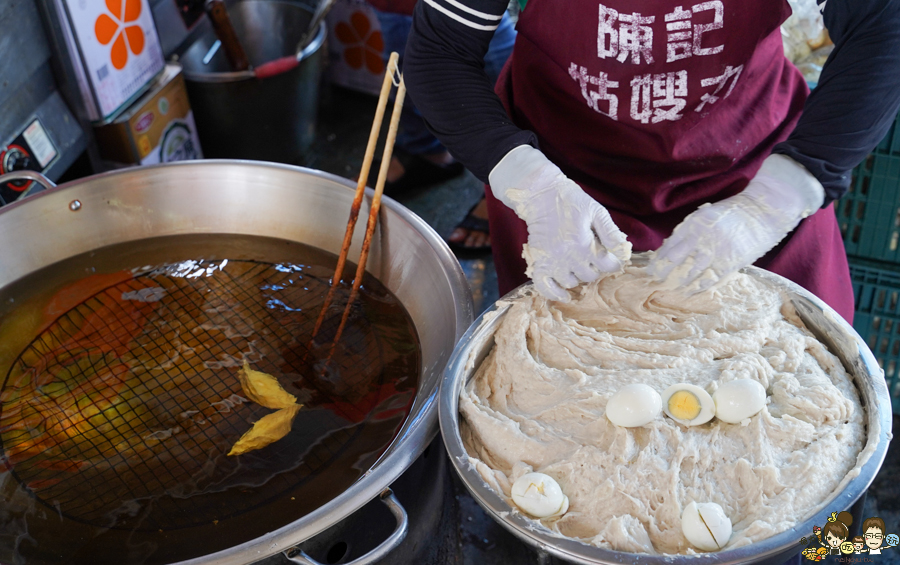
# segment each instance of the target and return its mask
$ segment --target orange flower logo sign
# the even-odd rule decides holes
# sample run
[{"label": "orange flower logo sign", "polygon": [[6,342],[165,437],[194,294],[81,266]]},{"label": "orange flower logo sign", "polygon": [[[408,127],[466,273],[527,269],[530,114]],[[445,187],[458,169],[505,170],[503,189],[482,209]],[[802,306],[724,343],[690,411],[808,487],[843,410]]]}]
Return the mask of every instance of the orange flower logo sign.
[{"label": "orange flower logo sign", "polygon": [[95,23],[95,34],[98,41],[103,45],[112,44],[110,58],[115,69],[121,70],[127,65],[129,49],[133,55],[139,55],[143,52],[145,40],[143,29],[138,25],[128,25],[140,17],[142,9],[142,0],[106,0],[106,4],[109,14],[100,14]]},{"label": "orange flower logo sign", "polygon": [[338,39],[344,46],[343,57],[346,63],[353,69],[360,69],[364,65],[372,74],[381,74],[384,70],[384,62],[382,56],[384,44],[381,32],[377,30],[373,31],[369,18],[362,11],[356,11],[349,17],[349,23],[342,21],[335,26],[335,33]]}]

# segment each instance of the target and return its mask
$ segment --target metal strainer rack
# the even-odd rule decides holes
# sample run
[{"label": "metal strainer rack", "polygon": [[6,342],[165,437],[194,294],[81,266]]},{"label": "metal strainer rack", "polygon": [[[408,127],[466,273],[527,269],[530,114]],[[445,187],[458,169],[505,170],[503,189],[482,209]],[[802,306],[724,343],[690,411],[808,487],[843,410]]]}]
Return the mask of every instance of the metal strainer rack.
[{"label": "metal strainer rack", "polygon": [[[371,393],[381,385],[381,345],[365,316],[354,314],[326,371],[314,366],[317,352],[306,351],[314,320],[329,284],[327,269],[246,261],[200,262],[146,272],[104,289],[65,312],[41,332],[18,357],[7,374],[0,395],[0,460],[37,500],[65,517],[100,527],[157,530],[182,528],[240,514],[292,489],[327,466],[361,433],[362,421],[342,408],[355,405],[367,413],[380,399]],[[274,375],[309,408],[302,410],[291,434],[272,447],[238,457],[225,457],[229,448],[255,421],[270,411],[245,399],[236,373],[245,356],[253,367]],[[341,318],[330,315],[316,340],[327,348]],[[214,495],[228,490],[241,492],[227,499],[226,509]],[[338,299],[333,307],[339,315],[346,301]],[[365,306],[358,301],[354,306],[360,315]]]}]

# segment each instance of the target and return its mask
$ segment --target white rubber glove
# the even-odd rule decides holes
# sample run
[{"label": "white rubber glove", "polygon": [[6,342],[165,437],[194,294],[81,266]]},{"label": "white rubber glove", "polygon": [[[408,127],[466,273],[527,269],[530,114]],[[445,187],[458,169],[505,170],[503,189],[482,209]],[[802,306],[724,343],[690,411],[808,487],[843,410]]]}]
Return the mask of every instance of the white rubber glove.
[{"label": "white rubber glove", "polygon": [[575,183],[567,177],[537,149],[523,145],[512,150],[496,165],[489,175],[490,186],[495,197],[513,210],[528,226],[528,241],[522,253],[527,263],[526,275],[530,277],[541,294],[553,300],[569,301],[569,294],[565,291],[581,283],[594,281],[605,273],[617,271],[630,259],[631,245],[614,223],[606,209],[590,197]]},{"label": "white rubber glove", "polygon": [[650,274],[661,280],[668,280],[680,286],[687,286],[698,280],[698,290],[705,290],[725,276],[753,263],[774,247],[806,217],[818,210],[824,202],[824,189],[817,179],[802,166],[786,156],[773,154],[766,159],[757,174],[741,193],[714,204],[704,204],[684,219],[651,258],[649,268]]}]

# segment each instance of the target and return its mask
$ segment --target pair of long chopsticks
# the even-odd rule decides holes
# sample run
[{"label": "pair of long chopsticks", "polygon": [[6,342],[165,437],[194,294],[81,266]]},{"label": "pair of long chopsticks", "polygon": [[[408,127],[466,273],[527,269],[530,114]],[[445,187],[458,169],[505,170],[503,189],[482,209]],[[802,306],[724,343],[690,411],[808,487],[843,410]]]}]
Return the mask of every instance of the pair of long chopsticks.
[{"label": "pair of long chopsticks", "polygon": [[361,252],[351,290],[341,321],[332,343],[327,359],[330,359],[346,325],[351,308],[363,279],[366,264],[381,205],[381,200],[398,128],[400,116],[406,91],[405,84],[398,68],[398,55],[395,51],[390,56],[383,82],[359,177],[355,195],[351,208],[342,246],[332,281],[314,328],[310,342],[310,350],[321,326],[341,279],[364,195],[366,186],[392,84],[397,80],[397,90],[379,172],[371,205]]}]

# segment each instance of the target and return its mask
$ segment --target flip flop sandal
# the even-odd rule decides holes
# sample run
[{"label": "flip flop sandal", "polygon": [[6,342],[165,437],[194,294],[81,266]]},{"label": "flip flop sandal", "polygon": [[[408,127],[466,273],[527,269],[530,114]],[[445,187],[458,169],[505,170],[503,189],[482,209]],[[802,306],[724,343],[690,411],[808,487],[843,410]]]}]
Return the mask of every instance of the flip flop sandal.
[{"label": "flip flop sandal", "polygon": [[[455,178],[463,174],[465,168],[461,163],[455,162],[445,165],[438,165],[418,155],[413,155],[395,148],[394,154],[404,167],[404,174],[397,180],[385,183],[384,194],[393,198],[401,195],[413,189],[425,187]],[[368,178],[368,187],[375,187],[380,166],[380,161],[373,161]]]},{"label": "flip flop sandal", "polygon": [[[464,218],[454,229],[459,228],[465,229],[470,231],[477,231],[490,234],[488,219],[478,218],[472,214],[475,209],[480,203],[480,199],[476,204],[471,207]],[[490,252],[491,248],[490,244],[476,247],[465,246],[465,240],[458,242],[454,242],[447,240],[449,247],[458,255],[481,255]]]}]

